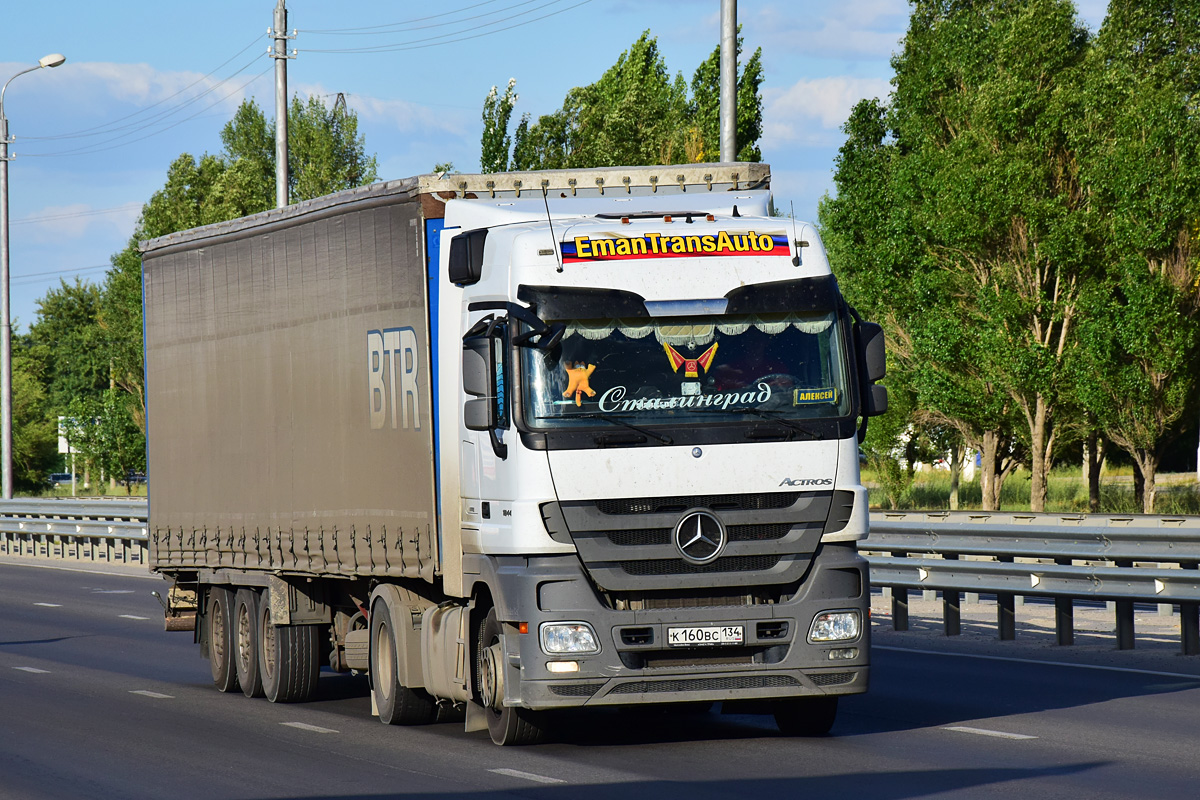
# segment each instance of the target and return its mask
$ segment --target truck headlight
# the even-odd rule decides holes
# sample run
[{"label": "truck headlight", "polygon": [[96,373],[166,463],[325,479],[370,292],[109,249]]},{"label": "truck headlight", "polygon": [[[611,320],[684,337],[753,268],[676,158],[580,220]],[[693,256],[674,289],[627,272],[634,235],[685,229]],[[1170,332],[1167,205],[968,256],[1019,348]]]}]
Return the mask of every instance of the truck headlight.
[{"label": "truck headlight", "polygon": [[860,618],[857,610],[823,612],[814,618],[810,631],[809,642],[820,642],[847,641],[857,639],[860,634]]},{"label": "truck headlight", "polygon": [[599,652],[600,648],[596,634],[587,622],[553,622],[540,625],[540,635],[542,651],[548,655],[567,654],[586,654]]}]

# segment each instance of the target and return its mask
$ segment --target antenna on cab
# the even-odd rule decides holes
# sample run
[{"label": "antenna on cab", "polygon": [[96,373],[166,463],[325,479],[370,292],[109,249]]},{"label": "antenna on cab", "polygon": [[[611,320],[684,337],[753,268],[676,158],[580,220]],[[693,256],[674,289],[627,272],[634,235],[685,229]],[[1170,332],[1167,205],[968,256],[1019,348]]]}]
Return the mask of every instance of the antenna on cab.
[{"label": "antenna on cab", "polygon": [[563,263],[558,243],[554,233],[552,219],[548,204],[548,181],[543,181],[542,186],[543,198],[552,241],[553,250],[556,257],[556,270],[559,274],[563,272]]},{"label": "antenna on cab", "polygon": [[799,240],[796,225],[796,221],[794,213],[794,202],[789,200],[790,211],[793,230],[793,245],[795,249],[795,254],[792,259],[793,266],[798,267],[802,264],[800,253],[801,244]]}]

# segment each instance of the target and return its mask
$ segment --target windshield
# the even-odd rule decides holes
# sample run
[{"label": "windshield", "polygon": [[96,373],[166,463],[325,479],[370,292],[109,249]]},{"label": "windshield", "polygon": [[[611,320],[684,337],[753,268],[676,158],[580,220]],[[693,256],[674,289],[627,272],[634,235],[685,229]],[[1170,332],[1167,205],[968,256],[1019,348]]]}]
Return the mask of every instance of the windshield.
[{"label": "windshield", "polygon": [[547,352],[525,349],[522,355],[524,406],[527,426],[539,429],[594,425],[601,414],[637,424],[705,422],[734,418],[799,420],[841,417],[849,413],[844,347],[836,314],[824,313],[619,320],[615,319],[563,320],[566,330],[559,346]]}]

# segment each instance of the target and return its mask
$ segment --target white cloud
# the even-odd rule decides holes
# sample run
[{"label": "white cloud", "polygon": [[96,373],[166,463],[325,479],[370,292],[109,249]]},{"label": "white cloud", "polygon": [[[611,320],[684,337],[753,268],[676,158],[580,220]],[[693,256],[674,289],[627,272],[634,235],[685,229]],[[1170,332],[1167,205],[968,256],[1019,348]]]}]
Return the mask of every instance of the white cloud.
[{"label": "white cloud", "polygon": [[838,3],[769,4],[755,10],[747,21],[748,27],[763,35],[769,50],[774,47],[787,47],[796,55],[836,58],[849,57],[887,60],[899,47],[898,43],[906,31],[910,8],[904,0],[856,0]]},{"label": "white cloud", "polygon": [[834,134],[847,119],[852,108],[860,99],[876,97],[886,99],[891,85],[884,79],[835,76],[800,80],[785,89],[764,88],[764,147],[772,147],[787,143],[813,145],[829,144],[840,139]]},{"label": "white cloud", "polygon": [[[385,99],[359,94],[345,93],[346,102],[350,109],[357,113],[361,121],[386,125],[402,133],[425,135],[443,135],[462,136],[472,132],[468,126],[474,123],[479,113],[468,114],[461,109],[450,107],[436,107],[414,103],[398,99]],[[295,90],[305,97],[318,96],[331,105],[336,94],[319,84],[305,84]]]}]

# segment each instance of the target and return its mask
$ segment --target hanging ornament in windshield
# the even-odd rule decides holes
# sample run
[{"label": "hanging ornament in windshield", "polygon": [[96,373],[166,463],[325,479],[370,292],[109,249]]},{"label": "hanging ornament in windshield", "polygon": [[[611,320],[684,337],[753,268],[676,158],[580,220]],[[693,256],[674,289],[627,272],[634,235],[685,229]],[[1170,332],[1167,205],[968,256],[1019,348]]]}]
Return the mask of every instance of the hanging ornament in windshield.
[{"label": "hanging ornament in windshield", "polygon": [[698,378],[701,367],[707,373],[714,357],[719,343],[715,342],[697,358],[688,358],[680,354],[669,344],[664,343],[664,348],[672,366],[673,371],[678,372],[681,366],[684,368],[684,377],[689,378]]}]

